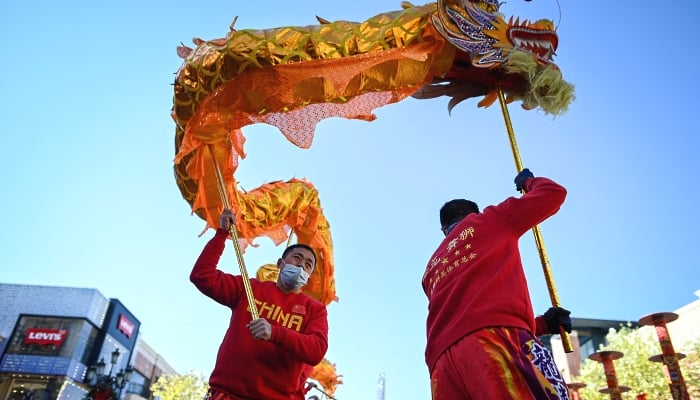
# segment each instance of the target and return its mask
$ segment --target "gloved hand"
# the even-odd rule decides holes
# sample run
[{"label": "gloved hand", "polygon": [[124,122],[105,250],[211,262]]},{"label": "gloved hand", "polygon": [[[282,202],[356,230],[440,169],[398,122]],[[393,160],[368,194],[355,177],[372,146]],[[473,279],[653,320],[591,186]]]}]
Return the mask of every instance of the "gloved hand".
[{"label": "gloved hand", "polygon": [[527,179],[534,178],[534,177],[533,173],[527,168],[525,168],[515,177],[514,182],[516,186],[516,190],[518,191],[522,191],[524,187],[524,184]]},{"label": "gloved hand", "polygon": [[571,333],[572,331],[572,321],[570,317],[570,311],[565,309],[561,307],[551,307],[544,313],[543,317],[547,325],[548,333],[553,334],[560,334],[560,326],[563,327],[566,332]]}]

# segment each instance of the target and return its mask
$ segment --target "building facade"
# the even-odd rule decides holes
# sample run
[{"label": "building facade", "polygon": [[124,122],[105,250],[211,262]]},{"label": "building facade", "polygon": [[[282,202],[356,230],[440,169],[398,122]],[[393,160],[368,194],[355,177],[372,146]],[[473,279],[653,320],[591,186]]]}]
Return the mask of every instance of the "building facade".
[{"label": "building facade", "polygon": [[165,359],[143,340],[137,340],[136,348],[134,352],[134,357],[132,361],[134,371],[124,400],[146,400],[152,398],[150,388],[151,384],[157,381],[161,375],[178,375],[176,371],[167,363]]},{"label": "building facade", "polygon": [[106,363],[105,376],[134,369],[119,396],[124,399],[145,399],[150,397],[148,389],[151,381],[162,373],[175,374],[174,370],[163,360],[158,363],[159,356],[152,362],[154,351],[140,339],[139,332],[141,322],[117,299],[108,299],[95,289],[11,284],[0,284],[0,400],[83,400],[91,388],[87,379],[88,367],[96,365],[101,361]]}]

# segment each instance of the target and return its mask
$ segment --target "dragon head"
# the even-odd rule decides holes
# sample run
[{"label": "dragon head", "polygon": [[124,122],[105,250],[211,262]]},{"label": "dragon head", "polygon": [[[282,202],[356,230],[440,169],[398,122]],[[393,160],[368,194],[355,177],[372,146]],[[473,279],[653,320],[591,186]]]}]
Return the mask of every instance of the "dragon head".
[{"label": "dragon head", "polygon": [[493,103],[497,97],[494,87],[502,87],[511,101],[518,99],[523,101],[523,107],[530,108],[541,106],[545,112],[556,114],[562,113],[573,99],[573,87],[561,79],[561,73],[553,60],[558,46],[558,37],[552,20],[544,19],[533,22],[511,17],[507,22],[499,10],[501,3],[495,0],[439,0],[436,13],[431,16],[433,27],[457,50],[453,66],[443,78],[436,80],[435,85],[414,96],[420,98],[433,97],[439,93],[453,97],[450,108],[466,98],[478,94],[487,95],[478,105],[487,106]]},{"label": "dragon head", "polygon": [[438,5],[438,12],[432,16],[434,25],[441,35],[459,49],[470,54],[473,65],[485,68],[491,68],[507,62],[507,58],[512,51],[517,50],[531,54],[538,63],[545,65],[553,65],[553,57],[558,45],[558,38],[552,20],[543,19],[533,22],[526,20],[521,22],[519,18],[514,21],[512,16],[507,23],[499,11],[500,3],[494,0],[439,0]]}]

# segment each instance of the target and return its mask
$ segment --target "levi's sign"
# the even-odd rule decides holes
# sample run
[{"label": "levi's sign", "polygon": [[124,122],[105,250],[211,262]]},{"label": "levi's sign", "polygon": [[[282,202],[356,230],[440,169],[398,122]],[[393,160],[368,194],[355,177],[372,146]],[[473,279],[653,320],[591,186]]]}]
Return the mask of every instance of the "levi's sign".
[{"label": "levi's sign", "polygon": [[135,328],[135,324],[130,321],[124,314],[120,314],[118,324],[118,330],[122,332],[123,334],[129,338],[131,337]]},{"label": "levi's sign", "polygon": [[27,328],[24,344],[51,345],[60,346],[64,341],[68,334],[68,330],[62,329],[64,330],[43,328]]}]

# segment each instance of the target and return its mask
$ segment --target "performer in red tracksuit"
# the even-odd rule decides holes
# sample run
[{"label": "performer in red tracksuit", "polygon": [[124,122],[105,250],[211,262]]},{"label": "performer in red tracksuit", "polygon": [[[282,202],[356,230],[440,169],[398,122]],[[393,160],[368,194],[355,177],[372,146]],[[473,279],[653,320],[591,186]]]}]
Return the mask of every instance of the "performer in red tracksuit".
[{"label": "performer in red tracksuit", "polygon": [[321,362],[328,348],[328,332],[327,311],[325,305],[302,293],[301,289],[306,283],[316,264],[315,252],[308,246],[297,244],[288,247],[278,261],[280,272],[277,282],[262,282],[254,278],[250,281],[260,318],[251,321],[251,315],[241,276],[228,274],[217,269],[217,265],[224,248],[235,215],[229,210],[224,210],[221,217],[221,225],[211,240],[207,243],[192,270],[190,280],[201,292],[221,304],[230,308],[232,312],[229,325],[219,349],[215,366],[209,380],[210,389],[207,400],[303,400],[305,382],[309,369]]},{"label": "performer in red tracksuit", "polygon": [[440,209],[441,227],[446,236],[430,259],[422,281],[423,288],[428,298],[426,362],[430,372],[432,399],[437,400],[491,400],[496,399],[541,400],[568,399],[568,390],[549,352],[535,334],[558,333],[560,323],[570,332],[571,324],[568,309],[552,308],[536,322],[520,257],[518,239],[533,227],[558,211],[566,196],[565,188],[547,178],[535,177],[525,168],[515,179],[517,189],[527,192],[520,198],[511,197],[496,206],[489,206],[480,213],[477,204],[465,199],[451,200]]}]

